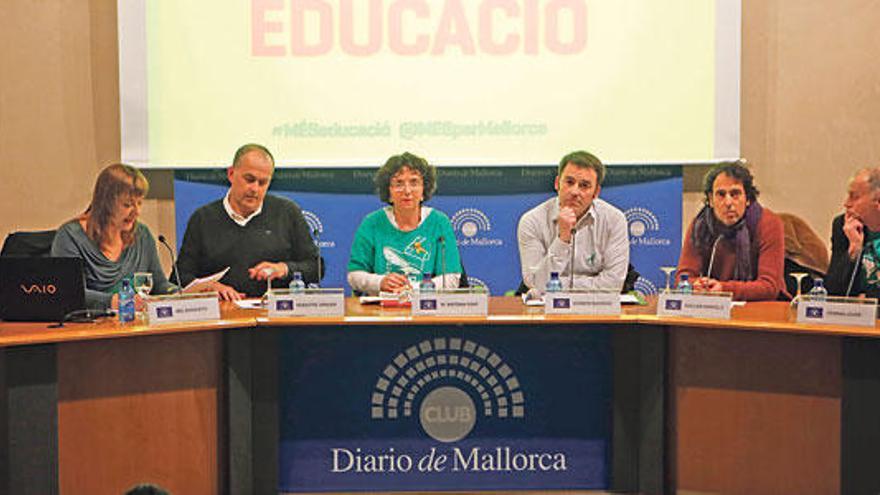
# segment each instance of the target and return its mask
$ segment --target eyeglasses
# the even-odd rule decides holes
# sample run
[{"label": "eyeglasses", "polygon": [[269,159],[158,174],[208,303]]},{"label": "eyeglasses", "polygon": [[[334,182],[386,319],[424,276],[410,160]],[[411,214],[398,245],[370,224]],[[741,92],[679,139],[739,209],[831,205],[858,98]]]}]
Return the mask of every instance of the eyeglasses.
[{"label": "eyeglasses", "polygon": [[410,190],[414,190],[421,189],[424,187],[423,181],[419,179],[413,179],[408,181],[393,181],[389,184],[391,189],[397,191],[404,191],[408,186]]}]

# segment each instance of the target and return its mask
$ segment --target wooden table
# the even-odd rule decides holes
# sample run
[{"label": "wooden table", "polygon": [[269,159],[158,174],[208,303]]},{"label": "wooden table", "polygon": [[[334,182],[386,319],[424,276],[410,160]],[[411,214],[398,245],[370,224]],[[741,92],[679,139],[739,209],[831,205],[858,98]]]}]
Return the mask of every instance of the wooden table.
[{"label": "wooden table", "polygon": [[46,323],[0,323],[0,483],[0,493],[121,493],[138,482],[150,481],[173,488],[173,493],[219,493],[225,484],[224,445],[223,331],[253,328],[257,324],[252,313],[226,307],[222,320],[155,327],[138,324],[122,326],[112,319],[90,324],[67,324],[62,328],[52,328]]},{"label": "wooden table", "polygon": [[[613,325],[617,329],[615,372],[635,381],[635,392],[616,398],[625,410],[615,417],[615,445],[625,452],[614,452],[615,488],[652,493],[680,491],[730,493],[874,493],[880,490],[880,472],[875,468],[880,429],[880,349],[879,329],[798,324],[786,303],[754,303],[734,308],[731,321],[655,317],[653,306],[625,307],[622,315],[611,317],[545,316],[540,308],[527,308],[514,298],[491,298],[488,318],[411,318],[406,309],[384,309],[348,300],[345,318],[268,318],[264,311],[244,311],[224,304],[220,321],[153,327],[134,325],[122,327],[111,321],[52,329],[43,324],[0,323],[0,493],[120,493],[136,482],[153,481],[179,493],[259,493],[273,482],[272,429],[260,422],[273,415],[271,385],[260,380],[278,370],[261,353],[271,350],[275,333],[301,325],[391,326],[398,325]],[[618,431],[617,420],[639,431]]]}]

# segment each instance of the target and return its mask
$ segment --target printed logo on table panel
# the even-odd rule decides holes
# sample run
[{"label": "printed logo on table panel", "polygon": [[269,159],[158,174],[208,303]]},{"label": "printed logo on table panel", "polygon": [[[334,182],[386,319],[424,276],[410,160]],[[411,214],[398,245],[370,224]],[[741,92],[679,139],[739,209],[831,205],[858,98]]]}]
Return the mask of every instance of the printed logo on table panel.
[{"label": "printed logo on table panel", "polygon": [[492,350],[471,340],[441,337],[425,340],[400,352],[385,368],[376,381],[371,400],[371,417],[375,420],[411,420],[416,416],[423,431],[436,441],[447,443],[460,441],[468,436],[481,418],[520,419],[525,417],[526,406],[524,393],[511,366]]},{"label": "printed logo on table panel", "polygon": [[313,238],[321,249],[328,248],[335,248],[336,244],[334,240],[327,240],[323,239],[323,233],[324,231],[323,224],[319,216],[313,212],[306,210],[302,210],[302,213],[311,234]]},{"label": "printed logo on table panel", "polygon": [[451,221],[453,228],[458,235],[457,241],[459,246],[497,247],[504,244],[503,240],[499,238],[494,238],[487,235],[492,229],[490,219],[485,213],[478,209],[474,208],[464,208],[459,210],[452,216]]},{"label": "printed logo on table panel", "polygon": [[571,301],[570,298],[558,298],[554,297],[552,300],[552,307],[556,309],[570,309],[571,305]]},{"label": "printed logo on table panel", "polygon": [[676,311],[682,311],[682,301],[674,299],[667,299],[665,305],[665,310]]},{"label": "printed logo on table panel", "polygon": [[671,240],[667,238],[656,236],[660,229],[660,223],[658,218],[655,213],[646,208],[640,207],[633,207],[624,211],[628,225],[631,245],[646,246],[671,246]]}]

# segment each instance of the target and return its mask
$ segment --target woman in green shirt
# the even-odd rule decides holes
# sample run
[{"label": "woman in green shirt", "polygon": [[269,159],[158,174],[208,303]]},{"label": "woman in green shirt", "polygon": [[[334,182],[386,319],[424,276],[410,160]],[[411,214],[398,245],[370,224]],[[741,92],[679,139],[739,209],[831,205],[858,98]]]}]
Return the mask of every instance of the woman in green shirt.
[{"label": "woman in green shirt", "polygon": [[408,152],[390,157],[377,172],[374,179],[380,199],[390,205],[371,213],[362,221],[355,235],[348,265],[348,281],[354,291],[366,294],[376,294],[380,292],[400,292],[409,288],[412,280],[420,280],[424,274],[431,274],[437,287],[453,288],[458,287],[462,269],[454,231],[448,217],[443,213],[424,204],[436,190],[437,170],[424,159]]}]

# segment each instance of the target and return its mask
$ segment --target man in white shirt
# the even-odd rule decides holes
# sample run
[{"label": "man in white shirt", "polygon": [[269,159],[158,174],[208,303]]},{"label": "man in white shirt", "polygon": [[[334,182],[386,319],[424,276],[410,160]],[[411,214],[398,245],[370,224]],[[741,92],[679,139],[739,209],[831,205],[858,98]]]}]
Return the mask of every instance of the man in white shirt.
[{"label": "man in white shirt", "polygon": [[[569,288],[573,270],[573,289],[609,289],[620,291],[624,283],[629,263],[629,243],[625,214],[599,197],[606,168],[596,156],[584,151],[577,151],[564,156],[560,162],[554,186],[558,194],[525,213],[520,220],[517,232],[523,282],[527,287],[543,292],[552,272],[559,272],[563,287]],[[574,267],[571,266],[571,255],[575,248]]]}]

